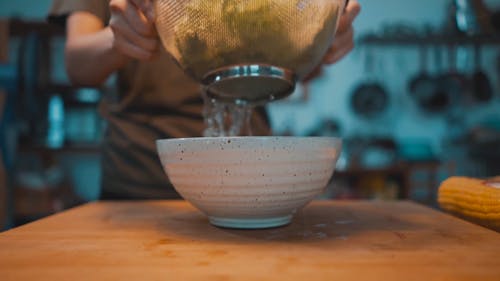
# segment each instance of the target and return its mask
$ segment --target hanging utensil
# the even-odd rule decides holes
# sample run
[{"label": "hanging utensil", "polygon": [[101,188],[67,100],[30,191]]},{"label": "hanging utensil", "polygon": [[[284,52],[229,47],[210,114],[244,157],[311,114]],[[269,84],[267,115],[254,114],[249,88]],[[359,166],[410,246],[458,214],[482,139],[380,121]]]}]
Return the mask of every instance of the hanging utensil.
[{"label": "hanging utensil", "polygon": [[378,117],[384,112],[388,105],[389,101],[389,97],[385,88],[374,76],[374,58],[372,52],[367,49],[366,51],[365,66],[365,72],[368,78],[356,88],[351,96],[351,108],[356,114],[364,118],[370,119]]},{"label": "hanging utensil", "polygon": [[450,105],[457,105],[466,95],[464,94],[468,92],[469,80],[466,75],[458,70],[457,65],[457,47],[453,45],[449,45],[447,49],[448,59],[448,65],[449,69],[448,73],[443,76],[443,85],[448,93],[450,100]]},{"label": "hanging utensil", "polygon": [[429,89],[424,91],[423,88],[417,91],[412,95],[416,103],[421,110],[426,113],[438,113],[443,111],[448,107],[450,100],[446,88],[442,83],[442,78],[445,74],[442,68],[442,60],[441,51],[439,46],[435,46],[434,51],[434,58],[437,72],[432,78],[432,83],[429,83]]},{"label": "hanging utensil", "polygon": [[428,51],[426,45],[422,45],[420,49],[420,70],[418,74],[412,79],[410,81],[408,85],[408,89],[410,93],[413,98],[418,100],[421,98],[426,98],[431,96],[436,90],[436,83],[432,76],[428,72]]}]

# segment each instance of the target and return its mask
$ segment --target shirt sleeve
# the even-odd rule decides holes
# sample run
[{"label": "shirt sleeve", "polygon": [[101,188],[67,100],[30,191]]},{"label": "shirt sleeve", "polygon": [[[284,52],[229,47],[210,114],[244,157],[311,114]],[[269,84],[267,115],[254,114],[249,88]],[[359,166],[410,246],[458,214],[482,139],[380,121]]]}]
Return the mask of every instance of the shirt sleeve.
[{"label": "shirt sleeve", "polygon": [[58,24],[65,25],[67,17],[73,12],[81,11],[88,12],[96,16],[102,20],[104,24],[108,23],[110,15],[108,5],[109,7],[109,0],[53,0],[49,13],[47,18],[49,22]]}]

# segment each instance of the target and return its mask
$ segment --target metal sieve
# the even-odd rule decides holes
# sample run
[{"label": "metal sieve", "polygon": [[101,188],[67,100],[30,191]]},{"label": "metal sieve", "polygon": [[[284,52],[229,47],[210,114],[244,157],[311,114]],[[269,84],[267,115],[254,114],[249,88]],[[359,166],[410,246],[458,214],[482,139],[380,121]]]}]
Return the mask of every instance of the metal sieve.
[{"label": "metal sieve", "polygon": [[287,96],[293,92],[296,82],[318,65],[332,42],[337,26],[340,13],[346,4],[346,0],[155,0],[156,27],[163,45],[184,71],[205,86],[206,93],[215,98],[240,102],[261,103]]}]

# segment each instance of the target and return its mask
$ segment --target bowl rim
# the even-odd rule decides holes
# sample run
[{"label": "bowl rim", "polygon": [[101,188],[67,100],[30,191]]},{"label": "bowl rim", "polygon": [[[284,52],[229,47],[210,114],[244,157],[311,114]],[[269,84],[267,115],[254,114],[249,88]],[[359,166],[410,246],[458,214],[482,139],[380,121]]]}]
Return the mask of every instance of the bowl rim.
[{"label": "bowl rim", "polygon": [[316,140],[333,141],[335,146],[342,145],[343,141],[341,137],[325,136],[221,136],[219,137],[189,137],[173,138],[157,139],[156,144],[158,145],[170,143],[176,143],[185,141],[194,142],[201,142],[214,140],[218,141],[237,140],[246,140],[261,141],[261,142],[273,140],[300,140],[304,141],[311,140],[309,141]]}]

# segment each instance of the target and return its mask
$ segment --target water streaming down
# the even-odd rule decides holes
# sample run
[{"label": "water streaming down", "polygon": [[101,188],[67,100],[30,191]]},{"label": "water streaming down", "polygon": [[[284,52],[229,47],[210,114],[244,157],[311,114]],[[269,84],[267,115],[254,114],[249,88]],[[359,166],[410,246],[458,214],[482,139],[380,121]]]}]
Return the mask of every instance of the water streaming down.
[{"label": "water streaming down", "polygon": [[237,136],[252,136],[251,123],[251,118],[253,113],[254,105],[236,100],[237,101],[224,101],[209,97],[204,93],[204,109],[203,113],[206,126],[204,133],[205,138],[206,137]]}]

